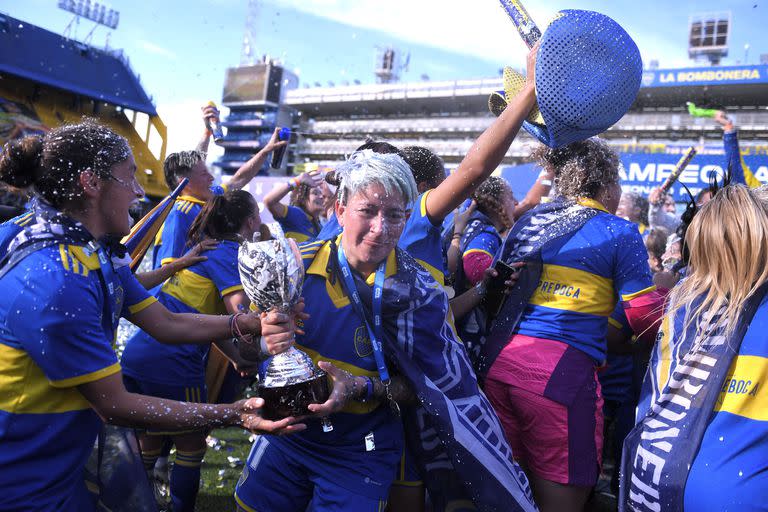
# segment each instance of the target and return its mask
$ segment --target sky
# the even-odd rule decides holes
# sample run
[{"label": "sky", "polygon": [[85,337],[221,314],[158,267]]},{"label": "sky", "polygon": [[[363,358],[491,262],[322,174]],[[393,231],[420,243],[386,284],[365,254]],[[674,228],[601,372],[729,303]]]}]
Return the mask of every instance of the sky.
[{"label": "sky", "polygon": [[[506,64],[523,69],[527,50],[497,0],[260,0],[251,15],[257,55],[268,54],[298,74],[300,86],[376,82],[373,75],[376,47],[394,47],[409,64],[401,72],[401,81],[441,80],[494,77]],[[102,48],[109,38],[109,47],[124,49],[147,92],[153,97],[160,115],[169,128],[169,152],[194,146],[202,130],[198,108],[209,100],[220,101],[226,68],[238,65],[249,8],[248,0],[114,0],[102,3],[121,12],[119,25],[114,32],[100,26],[94,30],[90,44]],[[732,11],[731,52],[722,64],[758,63],[760,54],[768,53],[768,37],[763,29],[768,18],[768,2],[764,0],[601,0],[523,0],[533,19],[542,27],[561,9],[573,8],[599,11],[618,21],[636,41],[646,64],[652,59],[658,60],[661,68],[674,68],[694,65],[687,57],[687,33],[689,16],[695,13]],[[75,16],[57,8],[57,0],[0,0],[1,12],[61,34]],[[83,19],[69,30],[82,41],[95,24]],[[212,158],[221,152],[212,150]]]}]

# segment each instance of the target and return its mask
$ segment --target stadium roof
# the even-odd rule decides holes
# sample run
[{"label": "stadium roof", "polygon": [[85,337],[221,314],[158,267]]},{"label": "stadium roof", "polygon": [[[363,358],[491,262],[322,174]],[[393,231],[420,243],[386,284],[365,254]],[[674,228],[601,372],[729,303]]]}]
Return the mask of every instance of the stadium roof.
[{"label": "stadium roof", "polygon": [[[399,115],[472,114],[487,112],[487,97],[493,91],[502,89],[501,77],[489,79],[463,80],[448,82],[419,82],[299,89],[288,91],[285,98],[287,104],[304,112],[310,117],[327,117]],[[633,108],[684,108],[687,101],[714,107],[751,106],[768,106],[768,65],[747,66],[710,67],[652,70],[645,71],[641,88]]]},{"label": "stadium roof", "polygon": [[110,53],[67,38],[0,13],[0,73],[5,73],[101,101],[153,115],[158,114],[151,100],[130,68],[126,58],[120,53]]}]

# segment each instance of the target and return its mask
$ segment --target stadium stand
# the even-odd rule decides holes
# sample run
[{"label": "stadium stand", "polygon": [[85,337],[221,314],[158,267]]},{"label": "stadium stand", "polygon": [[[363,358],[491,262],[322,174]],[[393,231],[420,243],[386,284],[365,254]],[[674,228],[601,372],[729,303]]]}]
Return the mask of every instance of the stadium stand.
[{"label": "stadium stand", "polygon": [[160,197],[167,193],[162,171],[162,163],[165,157],[167,140],[167,129],[125,55],[118,51],[109,51],[93,47],[0,13],[0,125],[0,144],[10,138],[47,130],[62,123],[78,121],[84,116],[94,117],[127,138],[133,150],[137,165],[137,178],[149,196]]}]

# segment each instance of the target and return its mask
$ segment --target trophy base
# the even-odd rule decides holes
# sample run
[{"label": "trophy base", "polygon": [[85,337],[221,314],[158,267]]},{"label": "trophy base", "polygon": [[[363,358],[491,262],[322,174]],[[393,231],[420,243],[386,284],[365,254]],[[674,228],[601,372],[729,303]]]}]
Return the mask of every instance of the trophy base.
[{"label": "trophy base", "polygon": [[297,417],[312,414],[307,408],[309,404],[326,402],[330,394],[326,373],[319,370],[314,378],[305,381],[280,387],[267,387],[259,384],[259,396],[265,400],[261,415],[266,419],[276,421],[290,416]]}]

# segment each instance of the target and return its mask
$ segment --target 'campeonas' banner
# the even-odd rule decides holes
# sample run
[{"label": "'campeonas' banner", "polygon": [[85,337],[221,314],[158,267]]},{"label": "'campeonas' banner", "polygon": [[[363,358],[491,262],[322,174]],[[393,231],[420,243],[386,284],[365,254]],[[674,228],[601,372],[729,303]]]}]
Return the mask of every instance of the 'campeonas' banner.
[{"label": "'campeonas' banner", "polygon": [[[646,196],[653,187],[660,186],[673,170],[681,155],[677,153],[619,153],[622,166],[620,172],[622,188],[626,191],[639,192]],[[674,198],[680,202],[688,196],[680,183],[684,184],[695,194],[700,190],[709,186],[710,175],[722,176],[727,165],[721,145],[719,155],[715,150],[697,154],[688,165],[670,191]],[[757,179],[764,183],[768,183],[768,151],[749,151],[755,148],[744,148],[748,150],[742,151],[743,161],[750,169]]]}]

